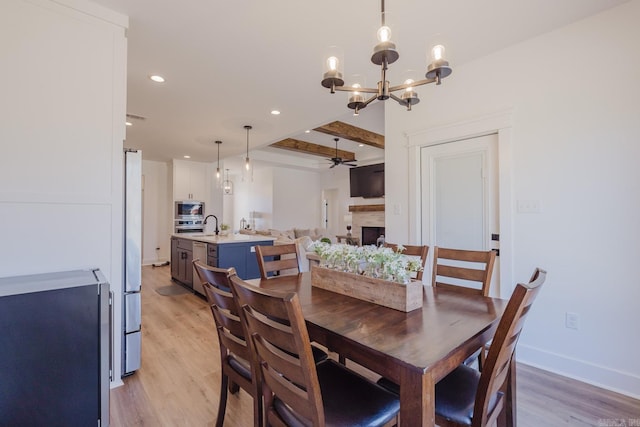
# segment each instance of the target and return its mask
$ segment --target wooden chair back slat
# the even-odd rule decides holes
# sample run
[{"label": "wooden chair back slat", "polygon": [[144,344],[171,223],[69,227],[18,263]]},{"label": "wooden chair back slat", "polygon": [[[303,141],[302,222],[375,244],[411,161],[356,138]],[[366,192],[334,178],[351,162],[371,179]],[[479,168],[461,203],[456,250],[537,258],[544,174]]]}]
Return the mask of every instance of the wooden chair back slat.
[{"label": "wooden chair back slat", "polygon": [[[196,273],[201,283],[208,283],[217,288],[221,288],[230,292],[229,283],[229,277],[237,274],[235,268],[232,267],[228,269],[216,268],[203,263],[199,260],[194,260],[193,264],[196,270]],[[235,302],[231,305],[235,306]],[[223,308],[231,308],[226,306]]]},{"label": "wooden chair back slat", "polygon": [[[434,287],[438,287],[474,293],[479,295],[488,296],[496,253],[493,251],[476,251],[434,247],[433,258],[432,283]],[[463,285],[455,282],[457,280],[464,280],[478,283],[479,288],[475,288]],[[448,260],[463,264],[461,265],[452,265],[440,262],[443,260]],[[480,269],[474,264],[484,264]]]},{"label": "wooden chair back slat", "polygon": [[[428,254],[429,246],[425,245],[401,245],[405,248],[402,252],[404,255],[420,257],[421,263],[423,269],[417,272],[416,277],[417,280],[422,280]],[[392,249],[395,251],[397,251],[398,244],[391,243],[385,242],[384,246]]]},{"label": "wooden chair back slat", "polygon": [[255,247],[258,264],[262,278],[267,278],[274,273],[289,270],[294,273],[299,273],[299,265],[297,248],[295,243],[269,246],[256,245]]}]

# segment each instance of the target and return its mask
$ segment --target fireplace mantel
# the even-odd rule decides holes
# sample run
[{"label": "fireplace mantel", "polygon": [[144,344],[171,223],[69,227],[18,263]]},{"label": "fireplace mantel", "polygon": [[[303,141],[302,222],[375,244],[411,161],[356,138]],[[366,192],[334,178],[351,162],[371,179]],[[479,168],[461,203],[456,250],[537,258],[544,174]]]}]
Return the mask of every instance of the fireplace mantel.
[{"label": "fireplace mantel", "polygon": [[385,205],[383,204],[373,204],[369,205],[350,205],[349,208],[349,212],[380,212],[380,211],[384,212],[385,210]]}]

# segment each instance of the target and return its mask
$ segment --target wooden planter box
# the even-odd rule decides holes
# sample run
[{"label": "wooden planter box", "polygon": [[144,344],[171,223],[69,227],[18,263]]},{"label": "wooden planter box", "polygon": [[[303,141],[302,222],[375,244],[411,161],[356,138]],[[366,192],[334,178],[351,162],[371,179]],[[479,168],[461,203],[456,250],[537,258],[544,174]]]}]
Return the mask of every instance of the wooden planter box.
[{"label": "wooden planter box", "polygon": [[413,280],[407,285],[369,277],[325,268],[314,265],[311,270],[311,282],[313,286],[362,300],[405,312],[411,311],[423,307],[423,282]]}]

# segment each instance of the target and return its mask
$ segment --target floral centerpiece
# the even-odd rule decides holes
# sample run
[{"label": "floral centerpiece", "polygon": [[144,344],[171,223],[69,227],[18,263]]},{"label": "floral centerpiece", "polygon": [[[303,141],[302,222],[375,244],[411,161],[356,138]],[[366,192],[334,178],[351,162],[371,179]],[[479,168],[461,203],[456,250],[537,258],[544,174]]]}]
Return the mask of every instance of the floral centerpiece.
[{"label": "floral centerpiece", "polygon": [[312,245],[312,249],[321,259],[320,266],[331,269],[404,284],[409,284],[413,275],[422,269],[421,261],[402,254],[404,247],[399,244],[395,250],[385,247],[377,247],[373,245],[363,246],[356,246],[344,244],[330,244],[323,242],[316,242]]}]

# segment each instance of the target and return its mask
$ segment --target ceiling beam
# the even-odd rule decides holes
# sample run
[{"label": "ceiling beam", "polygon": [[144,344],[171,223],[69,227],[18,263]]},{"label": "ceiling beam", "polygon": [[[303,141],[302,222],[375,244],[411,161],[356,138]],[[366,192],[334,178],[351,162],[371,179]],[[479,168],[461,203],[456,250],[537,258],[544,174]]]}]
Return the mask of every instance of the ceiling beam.
[{"label": "ceiling beam", "polygon": [[[291,138],[286,139],[269,145],[273,147],[293,151],[301,153],[324,157],[327,158],[332,158],[336,156],[336,150],[333,148]],[[355,160],[355,153],[339,149],[337,153],[339,157],[346,161],[349,160]]]},{"label": "ceiling beam", "polygon": [[346,123],[339,121],[335,121],[314,129],[315,131],[339,137],[371,146],[376,148],[385,149],[385,140],[384,136]]}]

